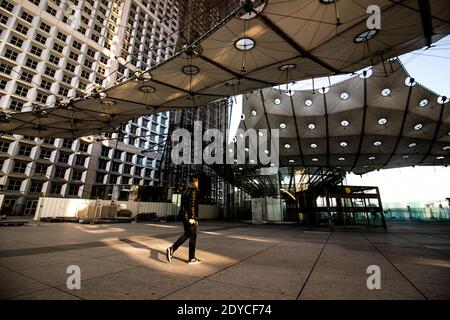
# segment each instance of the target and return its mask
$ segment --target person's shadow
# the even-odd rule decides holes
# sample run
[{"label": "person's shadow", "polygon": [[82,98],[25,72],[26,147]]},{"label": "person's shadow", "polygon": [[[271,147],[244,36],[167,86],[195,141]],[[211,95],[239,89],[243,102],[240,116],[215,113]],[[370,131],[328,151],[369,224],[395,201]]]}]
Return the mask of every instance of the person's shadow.
[{"label": "person's shadow", "polygon": [[[169,263],[168,262],[166,258],[166,252],[160,251],[162,250],[155,249],[145,245],[129,239],[121,239],[119,240],[135,248],[149,250],[149,258],[150,258],[159,262],[165,263]],[[182,260],[174,257],[172,257],[172,260],[176,259],[177,260]]]}]

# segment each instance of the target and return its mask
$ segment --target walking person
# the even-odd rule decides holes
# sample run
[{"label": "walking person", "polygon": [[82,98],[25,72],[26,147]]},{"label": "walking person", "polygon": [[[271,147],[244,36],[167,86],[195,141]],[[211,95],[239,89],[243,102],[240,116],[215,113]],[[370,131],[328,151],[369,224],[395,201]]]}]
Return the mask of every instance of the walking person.
[{"label": "walking person", "polygon": [[166,257],[170,264],[173,254],[189,237],[189,255],[188,264],[197,264],[202,261],[195,257],[195,253],[198,222],[198,206],[199,188],[198,190],[199,180],[197,176],[191,176],[186,187],[182,192],[181,201],[180,215],[183,221],[184,232],[173,245],[166,250]]}]

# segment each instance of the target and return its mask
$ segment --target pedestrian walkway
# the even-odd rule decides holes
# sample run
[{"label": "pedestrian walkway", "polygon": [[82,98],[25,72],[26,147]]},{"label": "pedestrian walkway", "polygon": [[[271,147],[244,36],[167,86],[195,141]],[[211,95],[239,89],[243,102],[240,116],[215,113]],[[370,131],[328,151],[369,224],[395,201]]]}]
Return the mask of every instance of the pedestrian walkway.
[{"label": "pedestrian walkway", "polygon": [[[86,225],[74,223],[43,223],[39,226],[0,227],[0,299],[289,299],[450,299],[450,224],[408,223],[389,224],[387,233],[380,228],[370,230],[363,228],[316,229],[289,225],[269,225],[255,226],[244,223],[215,222],[200,222],[196,256],[204,261],[198,265],[187,265],[188,245],[180,247],[170,264],[166,261],[165,250],[182,232],[181,223],[147,223]],[[367,286],[367,268],[372,265],[379,266],[381,274],[381,290],[369,290]],[[68,266],[79,266],[81,273],[81,288],[71,290],[67,288]]]}]

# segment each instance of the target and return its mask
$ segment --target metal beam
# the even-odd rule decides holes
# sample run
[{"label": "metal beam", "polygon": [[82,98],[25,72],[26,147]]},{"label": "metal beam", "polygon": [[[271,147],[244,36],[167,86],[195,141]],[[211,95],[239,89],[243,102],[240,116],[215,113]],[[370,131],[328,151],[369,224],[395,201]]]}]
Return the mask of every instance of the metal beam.
[{"label": "metal beam", "polygon": [[426,153],[422,159],[419,163],[419,165],[423,163],[425,160],[430,154],[434,145],[437,140],[437,138],[440,128],[442,121],[445,106],[445,102],[444,104],[441,104],[441,108],[437,125],[434,133],[433,138],[430,143],[429,147]]},{"label": "metal beam", "polygon": [[357,154],[353,165],[351,169],[352,172],[357,165],[357,164],[360,157],[364,136],[366,120],[367,108],[368,108],[367,99],[367,79],[368,78],[364,77],[364,100],[362,128],[360,137],[359,142]]},{"label": "metal beam", "polygon": [[400,129],[396,143],[393,149],[391,154],[388,159],[381,167],[382,168],[388,165],[388,164],[395,154],[403,134],[403,132],[407,117],[409,110],[409,106],[412,93],[412,90],[413,86],[410,86],[408,92],[406,104],[402,121]]},{"label": "metal beam", "polygon": [[301,141],[300,136],[298,130],[299,130],[296,117],[296,113],[295,110],[292,96],[290,96],[290,100],[292,112],[294,120],[295,127],[297,140],[301,161],[302,166],[305,162],[304,163],[304,158],[302,150]]},{"label": "metal beam", "polygon": [[329,132],[329,117],[327,108],[326,93],[323,94],[324,100],[325,117],[326,123],[326,137],[327,149],[326,151],[327,155],[327,159],[326,166],[329,167],[330,167],[329,162],[330,155],[330,151]]},{"label": "metal beam", "polygon": [[342,73],[342,71],[337,69],[313,55],[313,54],[302,47],[288,35],[277,26],[267,17],[262,14],[259,14],[254,10],[258,17],[263,23],[277,34],[292,47],[299,53],[303,56],[311,60],[332,72],[336,74]]},{"label": "metal beam", "polygon": [[420,11],[422,23],[426,46],[430,47],[432,43],[433,29],[431,14],[431,9],[430,5],[429,0],[418,0]]}]

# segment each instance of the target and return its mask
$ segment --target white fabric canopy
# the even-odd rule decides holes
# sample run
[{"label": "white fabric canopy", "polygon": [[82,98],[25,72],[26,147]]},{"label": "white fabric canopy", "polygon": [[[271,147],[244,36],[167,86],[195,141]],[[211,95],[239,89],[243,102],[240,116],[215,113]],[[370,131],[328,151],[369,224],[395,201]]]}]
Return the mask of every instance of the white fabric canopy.
[{"label": "white fabric canopy", "polygon": [[[428,1],[406,0],[401,1],[375,0],[345,0],[329,3],[319,0],[270,0],[261,6],[243,15],[244,9],[239,10],[193,45],[171,59],[140,75],[105,90],[99,94],[73,99],[68,103],[49,108],[42,112],[27,112],[3,114],[1,128],[2,132],[44,137],[68,137],[72,138],[114,130],[121,124],[132,118],[156,112],[184,108],[200,107],[221,98],[292,81],[314,77],[352,72],[387,59],[422,47],[430,42],[434,42],[449,33],[450,4],[449,0],[432,0],[425,11],[423,5]],[[367,30],[367,7],[371,5],[378,5],[381,10],[381,30]]]}]

